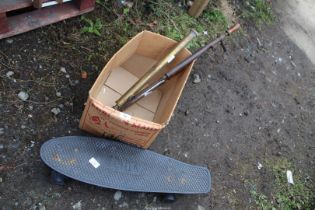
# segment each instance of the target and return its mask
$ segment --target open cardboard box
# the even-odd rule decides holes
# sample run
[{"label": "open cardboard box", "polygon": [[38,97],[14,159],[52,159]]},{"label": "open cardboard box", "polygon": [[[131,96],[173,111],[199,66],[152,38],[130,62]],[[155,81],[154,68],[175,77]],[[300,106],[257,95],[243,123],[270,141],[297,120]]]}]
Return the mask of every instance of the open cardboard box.
[{"label": "open cardboard box", "polygon": [[[122,47],[110,60],[103,69],[90,91],[88,99],[82,116],[80,122],[80,128],[97,135],[107,136],[148,149],[158,134],[169,122],[192,68],[193,63],[186,67],[186,69],[171,79],[165,84],[148,96],[143,98],[123,112],[118,111],[112,108],[115,104],[115,101],[124,93],[158,61],[164,57],[176,44],[175,41],[161,35],[147,31],[143,31],[137,35]],[[170,69],[191,54],[187,49],[183,49],[176,57],[173,62],[164,68],[162,72],[149,82],[155,81]]]}]

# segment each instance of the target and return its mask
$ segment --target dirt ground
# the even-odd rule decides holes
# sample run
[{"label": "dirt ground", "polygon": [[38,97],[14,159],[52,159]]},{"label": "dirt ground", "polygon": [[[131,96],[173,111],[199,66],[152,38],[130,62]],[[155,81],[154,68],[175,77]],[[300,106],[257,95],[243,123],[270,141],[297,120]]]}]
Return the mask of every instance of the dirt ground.
[{"label": "dirt ground", "polygon": [[[194,85],[192,75],[186,86],[170,124],[158,137],[150,149],[157,152],[188,163],[206,166],[210,169],[212,177],[212,188],[210,194],[178,196],[177,202],[170,204],[162,203],[156,194],[150,194],[125,192],[119,201],[114,201],[115,190],[101,188],[74,181],[71,181],[65,188],[49,184],[49,171],[39,157],[39,150],[42,143],[51,138],[68,135],[90,135],[79,130],[78,124],[89,90],[102,66],[120,46],[113,46],[103,60],[96,61],[93,67],[83,62],[90,52],[88,48],[75,49],[67,46],[67,37],[75,38],[74,28],[80,27],[79,18],[74,19],[27,33],[5,40],[0,40],[0,109],[1,113],[0,124],[0,205],[2,209],[74,209],[73,205],[80,203],[82,209],[251,209],[255,206],[246,183],[250,181],[255,182],[258,188],[267,195],[271,193],[273,176],[266,171],[264,162],[284,158],[292,162],[298,171],[314,180],[315,174],[315,93],[315,67],[306,55],[284,32],[278,20],[273,26],[264,27],[260,30],[247,24],[243,26],[246,32],[230,38],[227,44],[228,52],[224,53],[218,48],[204,55],[196,62],[192,74],[198,74],[201,78],[201,82]],[[29,94],[29,99],[23,103],[17,95],[22,90]],[[84,81],[80,75],[80,70],[87,70],[90,77]],[[60,113],[56,116],[50,111],[54,108],[60,108]],[[6,76],[8,71],[13,71],[14,75]],[[65,68],[66,73],[60,71],[61,66]],[[262,168],[258,169],[258,164],[262,162]]]}]

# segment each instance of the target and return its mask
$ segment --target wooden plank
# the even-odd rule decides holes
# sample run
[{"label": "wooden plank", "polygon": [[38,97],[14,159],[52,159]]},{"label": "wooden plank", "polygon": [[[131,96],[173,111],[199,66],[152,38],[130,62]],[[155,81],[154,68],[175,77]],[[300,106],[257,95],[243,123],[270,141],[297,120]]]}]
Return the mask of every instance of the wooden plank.
[{"label": "wooden plank", "polygon": [[32,4],[32,0],[0,0],[0,13],[1,13],[5,12],[19,9],[27,7],[31,7],[33,3]]},{"label": "wooden plank", "polygon": [[[0,13],[16,10],[25,8],[33,6],[33,4],[32,0],[0,0]],[[43,3],[50,1],[51,0],[42,0]],[[57,0],[59,1],[61,0]]]},{"label": "wooden plank", "polygon": [[8,17],[7,20],[10,31],[9,32],[0,34],[0,39],[4,38],[25,32],[53,23],[69,18],[88,12],[92,11],[95,7],[91,7],[84,10],[79,10],[77,6],[73,3],[68,3],[64,4],[58,5],[52,7],[48,7],[40,9],[14,16]]},{"label": "wooden plank", "polygon": [[33,2],[33,6],[36,8],[41,8],[43,3],[42,0],[34,0]]},{"label": "wooden plank", "polygon": [[80,10],[84,10],[88,8],[96,6],[95,5],[95,0],[75,0],[77,5]]},{"label": "wooden plank", "polygon": [[0,34],[3,33],[5,33],[9,31],[8,23],[7,22],[7,18],[5,13],[0,13]]}]

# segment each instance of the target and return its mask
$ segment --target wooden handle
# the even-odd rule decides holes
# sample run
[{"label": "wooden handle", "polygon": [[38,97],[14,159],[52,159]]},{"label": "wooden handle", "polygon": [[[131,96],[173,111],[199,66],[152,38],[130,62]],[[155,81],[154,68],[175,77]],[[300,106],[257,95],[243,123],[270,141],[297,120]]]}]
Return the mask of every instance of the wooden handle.
[{"label": "wooden handle", "polygon": [[236,31],[240,28],[240,24],[238,23],[234,25],[234,26],[229,29],[228,29],[227,33],[230,34]]}]

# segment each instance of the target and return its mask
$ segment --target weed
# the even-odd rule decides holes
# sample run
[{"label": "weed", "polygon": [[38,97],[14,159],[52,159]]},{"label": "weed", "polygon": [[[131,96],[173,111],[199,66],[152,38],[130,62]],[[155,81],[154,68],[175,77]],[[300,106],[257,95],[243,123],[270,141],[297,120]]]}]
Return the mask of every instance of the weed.
[{"label": "weed", "polygon": [[[266,170],[270,171],[274,177],[273,186],[273,190],[271,198],[268,199],[266,195],[257,191],[255,184],[251,183],[250,186],[251,186],[250,193],[258,207],[263,210],[272,209],[290,210],[295,209],[308,209],[310,210],[314,208],[315,197],[315,193],[312,187],[313,183],[311,181],[308,177],[302,177],[301,173],[294,169],[293,165],[286,159],[280,159],[273,161],[269,160],[265,162]],[[286,171],[290,169],[293,171],[294,179],[294,184],[292,185],[287,183]]]},{"label": "weed", "polygon": [[[149,1],[149,7],[152,12],[149,18],[153,20],[159,20],[159,23],[157,27],[157,31],[175,40],[181,40],[190,29],[194,29],[201,34],[198,38],[191,42],[187,47],[193,49],[200,47],[214,37],[219,33],[223,32],[227,28],[227,23],[226,19],[220,10],[208,8],[206,9],[201,17],[197,19],[188,15],[187,12],[171,2],[161,1]],[[203,36],[203,32],[207,32],[208,36]]]},{"label": "weed", "polygon": [[101,32],[100,30],[102,29],[103,25],[100,19],[98,17],[94,23],[91,19],[89,19],[85,17],[83,15],[81,19],[87,24],[87,25],[82,28],[81,32],[84,33],[90,33],[94,34],[98,36],[101,36]]},{"label": "weed", "polygon": [[267,196],[264,195],[264,194],[257,192],[256,185],[252,184],[251,186],[250,193],[253,198],[255,201],[255,203],[259,209],[264,210],[273,210],[277,209],[272,205],[272,203],[268,201]]},{"label": "weed", "polygon": [[212,39],[216,37],[218,33],[221,33],[226,30],[227,24],[225,17],[219,10],[211,7],[211,4],[198,19],[192,17],[187,14],[187,9],[183,7],[178,6],[178,1],[172,0],[145,0],[147,1],[135,0],[132,8],[126,7],[115,7],[113,1],[107,0],[96,0],[96,7],[95,12],[83,16],[81,20],[84,26],[80,32],[88,35],[79,37],[80,42],[84,43],[85,47],[91,49],[86,57],[87,63],[98,63],[100,66],[103,61],[108,59],[110,54],[114,53],[117,49],[127,42],[131,37],[144,30],[149,30],[166,36],[178,41],[182,39],[193,28],[201,34],[191,42],[187,47],[192,50],[200,47]]},{"label": "weed", "polygon": [[245,0],[245,5],[243,10],[242,13],[242,17],[243,17],[250,20],[254,22],[259,26],[264,23],[269,24],[270,24],[274,21],[274,17],[273,13],[271,9],[271,4],[269,1],[263,0],[247,0],[246,2]]},{"label": "weed", "polygon": [[127,7],[119,8],[114,8],[112,2],[107,0],[96,0],[97,4],[108,13],[109,12],[116,16],[116,20],[110,23],[101,22],[100,19],[93,20],[86,18],[81,19],[87,24],[82,30],[82,32],[95,34],[99,36],[101,35],[101,31],[103,24],[112,29],[113,34],[115,34],[115,41],[120,44],[124,44],[130,37],[143,30],[146,29],[162,34],[170,38],[178,41],[184,37],[192,29],[194,29],[201,34],[188,45],[187,48],[194,49],[201,47],[211,39],[217,36],[218,33],[221,33],[226,30],[227,24],[226,19],[220,10],[213,8],[210,6],[205,10],[202,16],[197,19],[188,15],[186,8],[181,7],[174,1],[159,0],[134,1],[134,6],[131,8]]}]

